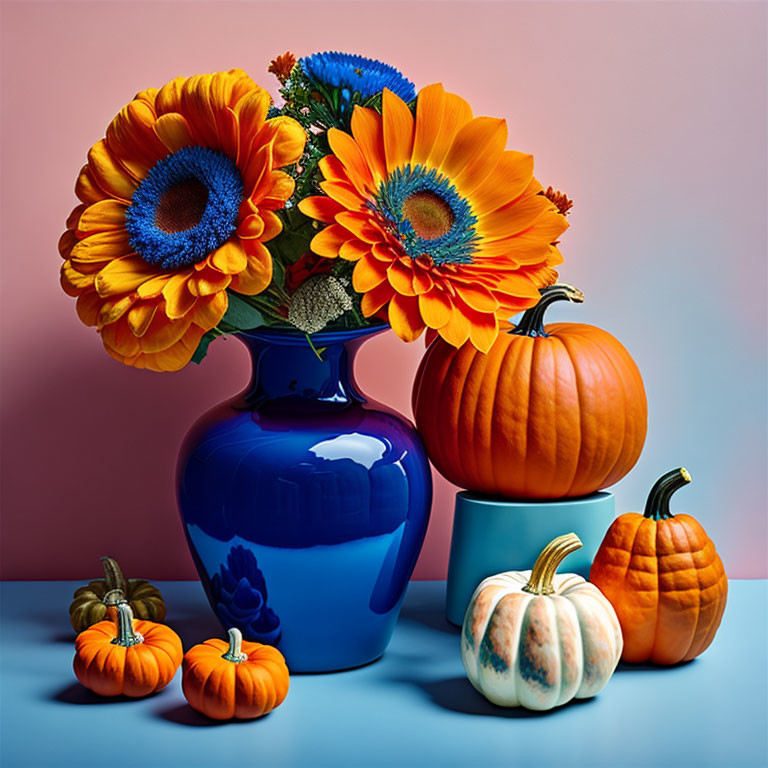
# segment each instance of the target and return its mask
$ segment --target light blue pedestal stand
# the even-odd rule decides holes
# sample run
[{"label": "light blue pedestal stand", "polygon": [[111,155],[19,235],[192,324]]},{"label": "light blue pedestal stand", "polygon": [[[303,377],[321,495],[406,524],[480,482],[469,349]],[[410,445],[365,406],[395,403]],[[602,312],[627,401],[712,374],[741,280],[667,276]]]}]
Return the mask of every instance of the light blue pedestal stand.
[{"label": "light blue pedestal stand", "polygon": [[560,569],[563,573],[576,573],[587,578],[592,561],[603,538],[614,518],[614,496],[608,492],[599,492],[587,497],[547,502],[524,501],[520,502],[496,500],[466,491],[457,493],[447,582],[446,615],[449,622],[458,625],[462,624],[467,605],[475,589],[484,578],[505,571],[531,569],[538,555],[547,543],[558,536],[574,531],[581,540],[584,546],[567,557]]}]

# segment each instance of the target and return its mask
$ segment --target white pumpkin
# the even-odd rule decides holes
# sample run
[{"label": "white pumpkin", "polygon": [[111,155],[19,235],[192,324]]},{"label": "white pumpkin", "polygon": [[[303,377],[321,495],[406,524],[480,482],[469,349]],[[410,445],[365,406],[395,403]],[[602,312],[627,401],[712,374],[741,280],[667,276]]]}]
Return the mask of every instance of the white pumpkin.
[{"label": "white pumpkin", "polygon": [[547,710],[561,705],[574,698],[589,698],[596,694],[607,684],[619,661],[623,645],[621,628],[615,610],[597,587],[575,574],[554,575],[563,557],[582,546],[576,534],[568,534],[551,541],[539,556],[532,571],[506,572],[485,579],[474,592],[464,618],[461,639],[462,659],[469,679],[475,688],[494,704],[507,707],[521,706],[533,710]]}]

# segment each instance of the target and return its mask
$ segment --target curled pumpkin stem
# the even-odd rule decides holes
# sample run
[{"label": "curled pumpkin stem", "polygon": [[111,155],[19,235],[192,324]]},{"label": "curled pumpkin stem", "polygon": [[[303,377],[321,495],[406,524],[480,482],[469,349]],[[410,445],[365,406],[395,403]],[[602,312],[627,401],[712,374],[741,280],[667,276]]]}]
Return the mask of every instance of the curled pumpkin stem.
[{"label": "curled pumpkin stem", "polygon": [[118,619],[118,635],[112,640],[112,644],[128,647],[139,644],[144,643],[144,637],[133,629],[133,613],[128,603],[124,602],[117,605]]},{"label": "curled pumpkin stem", "polygon": [[226,653],[222,655],[223,659],[236,663],[244,661],[248,658],[246,654],[242,652],[242,632],[237,628],[231,628],[228,630],[229,640],[229,647]]},{"label": "curled pumpkin stem", "polygon": [[544,315],[548,307],[556,301],[566,300],[575,303],[583,303],[585,295],[578,289],[568,284],[555,284],[540,290],[541,298],[535,306],[525,312],[515,329],[510,332],[515,335],[523,335],[533,337],[547,337],[544,327]]},{"label": "curled pumpkin stem", "polygon": [[575,533],[570,533],[552,540],[540,553],[532,570],[528,583],[523,587],[523,591],[538,595],[550,595],[554,593],[553,578],[562,560],[570,553],[582,547],[582,542]]},{"label": "curled pumpkin stem", "polygon": [[104,556],[100,558],[103,568],[105,576],[105,582],[107,593],[116,590],[120,590],[127,598],[128,592],[127,582],[115,558]]},{"label": "curled pumpkin stem", "polygon": [[673,518],[670,509],[670,501],[673,494],[691,481],[691,476],[687,469],[680,467],[665,474],[658,480],[651,489],[645,506],[644,517],[656,520]]}]

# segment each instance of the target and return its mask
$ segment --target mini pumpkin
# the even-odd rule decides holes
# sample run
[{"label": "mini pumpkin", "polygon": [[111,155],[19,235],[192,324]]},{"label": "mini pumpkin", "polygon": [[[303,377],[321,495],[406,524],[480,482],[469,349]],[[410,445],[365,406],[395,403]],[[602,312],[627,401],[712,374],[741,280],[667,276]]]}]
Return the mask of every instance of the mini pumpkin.
[{"label": "mini pumpkin", "polygon": [[276,708],[285,700],[289,686],[289,672],[282,654],[274,647],[243,640],[240,629],[232,628],[228,630],[229,642],[215,638],[193,647],[184,655],[182,683],[183,691],[190,706],[209,717],[216,720],[239,719],[253,719],[264,715]]},{"label": "mini pumpkin", "polygon": [[117,621],[102,621],[85,630],[78,635],[75,641],[74,671],[78,679],[85,687],[102,696],[115,696],[142,697],[162,689],[171,681],[182,662],[183,652],[181,640],[175,632],[165,625],[143,620],[134,620],[130,606],[126,602],[116,605]]},{"label": "mini pumpkin", "polygon": [[580,303],[584,297],[576,288],[560,284],[543,289],[538,305],[524,313],[519,324],[508,333],[501,333],[485,355],[468,343],[457,349],[439,338],[430,345],[420,365],[414,385],[413,406],[416,423],[432,463],[441,474],[457,486],[477,492],[517,499],[548,499],[583,496],[616,483],[633,468],[642,451],[647,429],[647,402],[640,372],[625,348],[608,332],[588,324],[562,323],[543,326],[544,312],[553,302],[564,300]]},{"label": "mini pumpkin", "polygon": [[118,603],[126,601],[130,604],[134,616],[140,619],[161,622],[166,618],[166,607],[160,590],[148,581],[135,579],[126,580],[116,560],[105,556],[100,559],[104,570],[104,579],[94,580],[76,590],[69,608],[70,621],[75,632],[80,632],[98,622],[108,619],[114,621],[117,617],[115,607]]},{"label": "mini pumpkin", "polygon": [[643,514],[627,513],[618,517],[609,528],[591,566],[590,580],[598,586],[615,607],[625,639],[622,660],[632,663],[651,662],[664,666],[694,659],[710,645],[721,622],[727,599],[727,577],[714,545],[701,525],[691,516],[685,514],[671,515],[670,499],[677,490],[690,482],[691,476],[685,468],[678,468],[663,475],[651,488]]},{"label": "mini pumpkin", "polygon": [[619,622],[611,605],[596,587],[575,574],[556,575],[556,569],[565,556],[583,546],[578,537],[571,533],[555,539],[544,548],[531,571],[501,573],[486,579],[479,585],[469,603],[462,627],[461,650],[464,667],[472,685],[493,703],[506,707],[520,706],[533,710],[549,710],[575,698],[593,697],[605,686],[615,670],[621,654],[622,638]]}]

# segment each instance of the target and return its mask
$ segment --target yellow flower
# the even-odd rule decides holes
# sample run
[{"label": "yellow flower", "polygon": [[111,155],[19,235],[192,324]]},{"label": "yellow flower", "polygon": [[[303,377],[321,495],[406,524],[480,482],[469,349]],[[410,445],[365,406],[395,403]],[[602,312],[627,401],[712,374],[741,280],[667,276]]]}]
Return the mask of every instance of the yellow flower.
[{"label": "yellow flower", "polygon": [[435,84],[420,90],[414,117],[403,99],[384,89],[381,115],[371,109],[356,107],[351,120],[351,135],[334,128],[327,133],[332,154],[321,160],[323,196],[309,197],[299,203],[300,211],[328,225],[311,242],[317,255],[354,261],[353,288],[363,294],[362,307],[365,316],[384,315],[400,338],[410,342],[428,328],[456,347],[470,340],[480,351],[487,351],[499,333],[499,321],[538,303],[540,288],[555,281],[557,274],[552,268],[563,260],[553,243],[569,225],[533,176],[533,157],[506,149],[507,131],[504,120],[475,117],[466,101]]},{"label": "yellow flower", "polygon": [[77,298],[77,314],[86,325],[97,327],[108,354],[129,365],[160,371],[178,370],[189,361],[204,333],[217,325],[228,307],[227,288],[246,295],[260,294],[272,280],[272,260],[265,244],[283,228],[275,210],[282,208],[295,187],[291,176],[277,169],[297,162],[307,137],[297,122],[284,116],[266,120],[271,97],[240,69],[208,75],[175,79],[163,87],[141,92],[121,110],[106,130],[106,137],[92,147],[74,189],[82,203],[71,214],[59,247],[64,260],[60,276],[64,291]]}]

